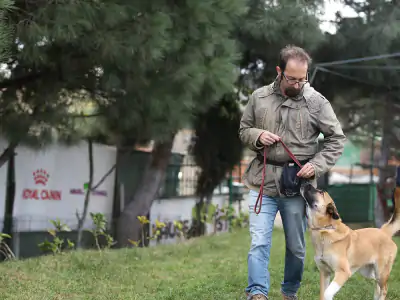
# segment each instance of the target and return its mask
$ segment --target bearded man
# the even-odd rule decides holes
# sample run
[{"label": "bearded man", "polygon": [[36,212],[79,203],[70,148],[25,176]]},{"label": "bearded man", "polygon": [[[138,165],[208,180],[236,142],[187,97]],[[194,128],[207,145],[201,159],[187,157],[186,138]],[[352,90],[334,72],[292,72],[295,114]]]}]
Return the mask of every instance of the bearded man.
[{"label": "bearded man", "polygon": [[[315,187],[318,178],[331,169],[342,154],[346,138],[330,102],[308,84],[308,71],[311,59],[308,53],[302,48],[289,45],[280,51],[279,66],[276,67],[277,77],[271,84],[255,90],[251,95],[240,122],[239,134],[241,141],[258,154],[246,169],[243,180],[249,191],[249,224],[251,239],[251,246],[248,255],[248,284],[246,291],[249,300],[267,300],[270,284],[269,264],[272,232],[276,215],[279,210],[281,216],[285,237],[286,247],[284,277],[281,283],[281,290],[284,300],[297,299],[297,293],[301,283],[304,268],[306,219],[305,212],[305,202],[299,194],[299,186],[294,184],[297,178],[310,181]],[[267,154],[261,207],[259,213],[255,213],[255,207],[263,178],[264,146]],[[303,167],[296,170],[296,165],[280,142],[282,141],[300,162]],[[318,137],[321,132],[324,136],[323,149],[318,153]],[[296,178],[286,178],[293,173]]]}]

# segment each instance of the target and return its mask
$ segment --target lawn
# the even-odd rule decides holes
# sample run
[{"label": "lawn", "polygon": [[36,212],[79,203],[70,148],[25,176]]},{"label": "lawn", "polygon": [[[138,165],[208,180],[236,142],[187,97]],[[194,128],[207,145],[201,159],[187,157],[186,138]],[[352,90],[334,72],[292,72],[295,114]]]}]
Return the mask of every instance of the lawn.
[{"label": "lawn", "polygon": [[[247,280],[246,262],[249,240],[247,229],[234,233],[202,238],[179,245],[153,247],[149,249],[132,249],[114,250],[106,252],[88,251],[68,253],[54,257],[50,256],[0,264],[1,283],[0,284],[1,298],[18,300],[87,299],[103,300],[108,299],[173,300],[218,299],[225,300],[244,299],[244,290]],[[270,299],[281,299],[279,285],[283,275],[284,247],[284,237],[282,231],[278,229],[274,231],[270,267],[272,283]],[[373,284],[358,275],[349,281],[337,295],[336,300],[361,299],[373,299]],[[314,265],[311,247],[309,246],[303,284],[299,293],[300,299],[318,299],[319,277]],[[400,299],[400,269],[399,256],[390,279],[388,299]]]}]

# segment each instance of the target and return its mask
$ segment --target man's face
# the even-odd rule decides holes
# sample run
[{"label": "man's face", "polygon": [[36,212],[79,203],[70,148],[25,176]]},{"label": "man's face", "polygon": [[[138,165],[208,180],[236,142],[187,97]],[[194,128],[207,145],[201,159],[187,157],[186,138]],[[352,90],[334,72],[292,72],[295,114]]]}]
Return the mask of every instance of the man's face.
[{"label": "man's face", "polygon": [[282,80],[281,81],[281,89],[284,94],[285,95],[292,98],[299,95],[304,85],[308,79],[307,73],[308,69],[308,65],[307,62],[303,62],[295,59],[289,59],[287,63],[285,71],[283,73],[279,66],[275,67],[279,76]]}]

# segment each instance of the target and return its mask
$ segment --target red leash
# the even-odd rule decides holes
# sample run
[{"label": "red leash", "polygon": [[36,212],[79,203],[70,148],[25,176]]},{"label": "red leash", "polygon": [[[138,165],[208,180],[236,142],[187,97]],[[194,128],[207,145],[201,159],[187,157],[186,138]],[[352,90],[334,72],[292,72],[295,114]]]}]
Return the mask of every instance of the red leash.
[{"label": "red leash", "polygon": [[[267,146],[265,146],[264,149],[263,165],[263,169],[262,180],[258,197],[254,208],[254,212],[258,215],[260,213],[262,204],[263,191],[265,179],[266,160],[267,158]],[[301,168],[303,167],[301,164],[290,150],[282,140],[278,141],[280,142],[287,153],[292,160]],[[259,202],[259,208],[257,211],[257,206]]]}]

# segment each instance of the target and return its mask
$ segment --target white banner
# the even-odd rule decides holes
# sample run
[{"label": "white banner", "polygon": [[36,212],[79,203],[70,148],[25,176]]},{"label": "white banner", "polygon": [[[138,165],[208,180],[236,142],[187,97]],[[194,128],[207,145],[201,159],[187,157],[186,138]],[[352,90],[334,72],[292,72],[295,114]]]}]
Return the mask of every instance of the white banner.
[{"label": "white banner", "polygon": [[[77,145],[69,147],[61,145],[53,145],[37,151],[24,147],[18,147],[15,163],[16,185],[16,190],[14,208],[14,215],[17,219],[15,226],[18,231],[39,231],[46,230],[52,227],[50,220],[60,219],[74,230],[77,225],[76,211],[83,212],[85,193],[85,188],[89,179],[89,165],[88,146],[87,142],[82,142]],[[100,212],[111,218],[113,204],[115,171],[113,171],[95,191],[91,193],[88,212]],[[94,176],[93,185],[97,184],[116,162],[116,148],[94,144],[93,148],[94,164]],[[91,227],[92,222],[88,213],[84,228]]]},{"label": "white banner", "polygon": [[[151,208],[150,215],[150,232],[153,237],[157,229],[156,228],[156,220],[165,223],[166,227],[160,230],[161,234],[161,238],[158,242],[160,244],[169,244],[176,243],[178,239],[177,233],[179,233],[174,226],[174,221],[180,221],[183,225],[183,231],[185,232],[190,228],[192,220],[192,210],[196,202],[196,198],[192,197],[188,198],[179,198],[155,200]],[[217,206],[221,209],[228,204],[228,197],[225,195],[215,195],[213,197],[212,204]],[[228,229],[228,221],[224,220],[218,220],[216,226],[217,232],[226,232]],[[213,232],[214,228],[213,224],[207,224],[206,227],[207,233]],[[155,240],[150,240],[150,245],[156,245],[157,241]]]}]

